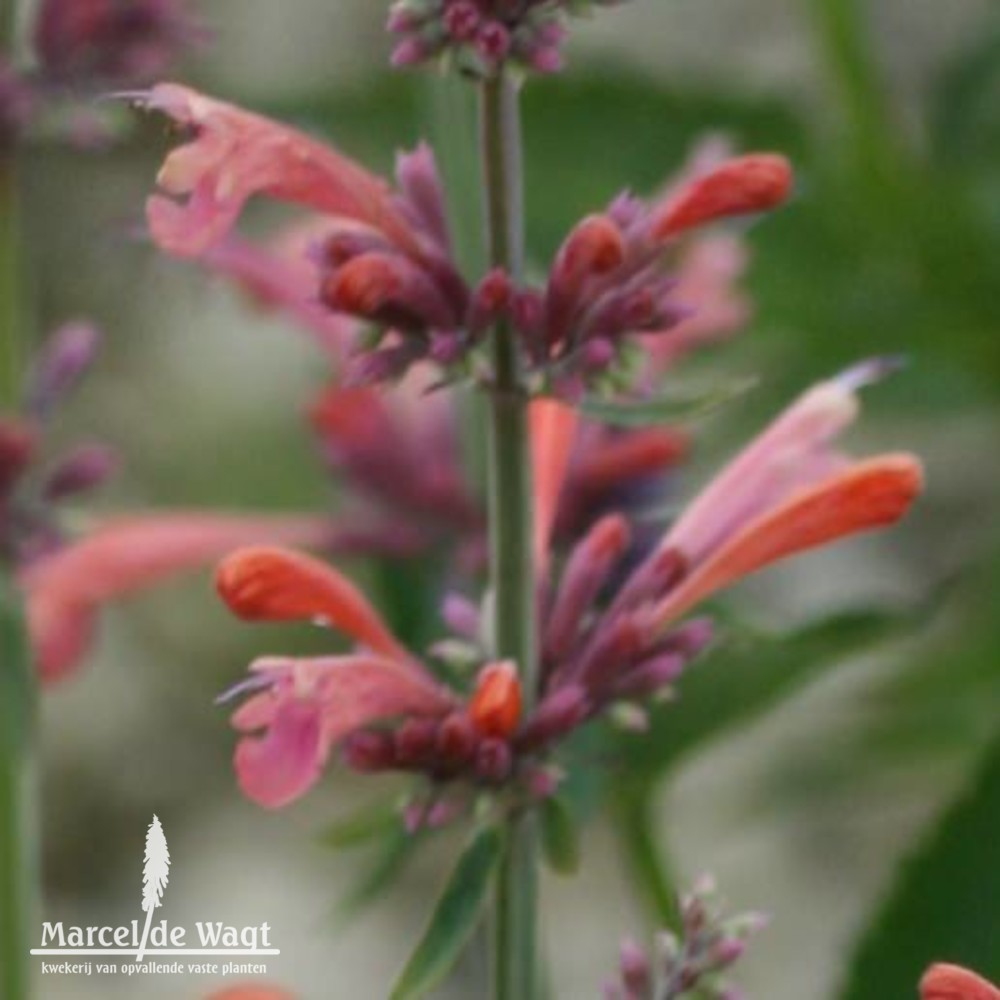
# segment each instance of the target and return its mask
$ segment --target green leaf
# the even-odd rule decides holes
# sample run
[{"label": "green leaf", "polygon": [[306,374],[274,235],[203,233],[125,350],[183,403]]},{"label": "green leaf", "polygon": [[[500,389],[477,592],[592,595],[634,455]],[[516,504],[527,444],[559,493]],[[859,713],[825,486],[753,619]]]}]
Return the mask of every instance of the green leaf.
[{"label": "green leaf", "polygon": [[27,996],[30,977],[28,958],[30,926],[35,917],[38,864],[36,854],[37,835],[33,743],[36,711],[35,678],[20,602],[4,580],[0,580],[0,995],[7,997]]},{"label": "green leaf", "polygon": [[334,849],[349,849],[364,845],[374,839],[402,829],[402,820],[397,802],[378,802],[331,824],[320,835],[321,842]]},{"label": "green leaf", "polygon": [[391,1000],[407,1000],[425,995],[447,975],[473,932],[502,851],[502,838],[497,828],[487,828],[479,833],[463,853],[438,903],[420,942],[408,961],[391,994]]},{"label": "green leaf", "polygon": [[579,866],[580,852],[577,824],[567,805],[559,798],[554,796],[545,800],[541,808],[541,841],[545,857],[550,866],[555,872],[565,875],[575,874]]},{"label": "green leaf", "polygon": [[676,880],[665,847],[659,834],[659,819],[656,813],[654,795],[657,783],[648,779],[635,781],[623,780],[610,785],[611,819],[632,884],[658,926],[675,931],[682,929]]},{"label": "green leaf", "polygon": [[724,645],[690,670],[678,684],[679,701],[659,708],[652,715],[651,731],[641,736],[626,734],[619,737],[619,747],[632,780],[643,770],[650,775],[662,773],[696,748],[735,727],[747,723],[815,679],[832,664],[912,629],[916,619],[926,617],[926,607],[918,613],[886,610],[860,610],[843,612],[789,633],[766,636],[741,635],[739,641]]},{"label": "green leaf", "polygon": [[945,960],[965,965],[992,979],[1000,979],[1000,869],[996,855],[997,833],[1000,829],[1000,733],[987,753],[976,778],[947,812],[916,855],[904,865],[889,896],[858,948],[841,1000],[883,1000],[887,997],[912,996],[921,973],[932,961]]},{"label": "green leaf", "polygon": [[715,410],[741,396],[757,385],[756,378],[729,379],[710,387],[679,390],[650,399],[634,401],[614,401],[591,397],[584,400],[580,408],[586,416],[613,426],[624,427],[638,427],[656,424],[690,422],[703,418]]},{"label": "green leaf", "polygon": [[339,907],[342,918],[346,919],[354,916],[380,897],[385,889],[399,876],[413,856],[422,839],[421,834],[409,834],[400,823],[397,829],[391,830],[379,843],[374,863],[363,874],[341,902]]}]

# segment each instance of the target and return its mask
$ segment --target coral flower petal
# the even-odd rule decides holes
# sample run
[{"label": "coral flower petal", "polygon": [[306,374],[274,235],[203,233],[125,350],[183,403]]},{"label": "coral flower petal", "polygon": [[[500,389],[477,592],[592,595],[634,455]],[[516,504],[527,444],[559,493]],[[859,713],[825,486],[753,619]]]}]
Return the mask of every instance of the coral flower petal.
[{"label": "coral flower petal", "polygon": [[234,761],[240,787],[249,798],[267,808],[280,808],[304,794],[320,776],[332,748],[352,732],[378,720],[404,715],[442,716],[454,708],[456,699],[417,664],[367,655],[306,659],[264,658],[250,668],[271,676],[271,690],[255,695],[233,714],[233,727],[245,732],[258,727],[266,730],[262,736],[245,735],[237,745]]},{"label": "coral flower petal", "polygon": [[226,557],[216,571],[216,585],[220,595],[238,617],[253,621],[314,620],[338,628],[372,650],[400,660],[408,660],[409,656],[359,590],[348,580],[322,561],[295,551],[262,546],[240,549]]},{"label": "coral flower petal", "polygon": [[515,664],[509,661],[490,664],[484,668],[478,679],[477,685],[469,706],[469,715],[479,732],[485,735],[506,738],[514,732],[520,719],[522,708],[522,691]]},{"label": "coral flower petal", "polygon": [[238,545],[262,539],[302,544],[321,544],[330,533],[328,520],[316,517],[273,517],[205,514],[192,512],[130,517],[107,522],[84,539],[30,564],[17,579],[27,598],[29,628],[34,656],[44,680],[56,680],[71,672],[89,645],[98,606],[138,592],[176,575],[211,563]]},{"label": "coral flower petal", "polygon": [[921,1000],[1000,1000],[1000,990],[981,977],[960,966],[943,963],[939,963],[930,967],[924,975],[920,984]]},{"label": "coral flower petal", "polygon": [[552,399],[540,399],[531,402],[529,411],[535,516],[533,543],[534,560],[539,573],[543,576],[547,563],[549,545],[561,492],[566,479],[579,421],[577,413],[573,408]]},{"label": "coral flower petal", "polygon": [[329,745],[322,739],[322,724],[320,708],[315,704],[291,700],[277,709],[265,736],[243,738],[237,745],[234,756],[234,764],[240,788],[248,798],[267,808],[279,808],[304,794],[319,778],[329,752]]},{"label": "coral flower petal", "polygon": [[419,254],[419,239],[394,206],[388,185],[356,163],[301,132],[175,83],[160,83],[146,96],[146,106],[166,113],[178,123],[195,128],[195,139],[168,154],[158,177],[160,186],[170,197],[155,194],[147,201],[147,216],[153,238],[163,249],[180,256],[199,256],[219,242],[235,224],[247,200],[258,192],[279,200],[306,205],[327,214],[364,223],[377,230],[406,252]]},{"label": "coral flower petal", "polygon": [[222,990],[214,992],[205,998],[205,1000],[296,1000],[295,994],[277,987],[254,983],[245,983],[226,988]]},{"label": "coral flower petal", "polygon": [[653,237],[658,241],[667,239],[685,230],[722,218],[758,212],[776,207],[788,198],[793,182],[792,168],[786,158],[777,154],[757,153],[734,158],[686,184],[669,201],[653,222]]},{"label": "coral flower petal", "polygon": [[817,547],[840,538],[893,523],[903,516],[923,486],[922,464],[914,457],[906,454],[890,454],[859,462],[812,487],[801,491],[751,522],[724,543],[679,586],[655,607],[651,617],[659,625],[668,624],[706,597],[739,579],[791,555]]}]

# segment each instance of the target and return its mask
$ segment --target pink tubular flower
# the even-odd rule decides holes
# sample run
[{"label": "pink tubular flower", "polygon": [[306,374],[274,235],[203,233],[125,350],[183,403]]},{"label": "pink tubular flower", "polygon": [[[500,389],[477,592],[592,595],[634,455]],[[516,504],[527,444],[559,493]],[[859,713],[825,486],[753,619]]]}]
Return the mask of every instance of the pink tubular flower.
[{"label": "pink tubular flower", "polygon": [[243,983],[212,992],[204,1000],[296,1000],[296,995],[283,989],[265,984],[251,983]]},{"label": "pink tubular flower", "polygon": [[595,617],[590,605],[609,584],[613,568],[627,545],[626,526],[612,516],[597,524],[572,553],[553,597],[543,634],[549,698],[567,686],[582,686],[594,710],[609,698],[642,696],[674,681],[687,661],[707,642],[711,632],[699,621],[677,627],[678,620],[713,593],[788,556],[861,532],[888,525],[902,517],[922,488],[921,462],[909,454],[887,454],[856,462],[837,451],[832,442],[857,414],[856,390],[881,375],[885,363],[872,361],[810,389],[730,463],[687,509],[646,559],[616,590],[607,609]]},{"label": "pink tubular flower", "polygon": [[[313,233],[311,314],[320,301],[328,310],[379,325],[388,344],[360,357],[352,376],[360,382],[395,378],[423,357],[445,364],[458,360],[471,344],[465,334],[481,310],[451,258],[444,197],[432,152],[424,145],[398,158],[396,190],[357,163],[299,131],[176,84],[164,83],[154,86],[142,102],[194,131],[194,139],[169,153],[157,177],[161,191],[147,200],[147,219],[152,237],[163,250],[182,257],[198,257],[261,288],[260,271],[268,257],[253,253],[231,234],[248,200],[257,195],[301,206],[313,212],[305,225]],[[282,273],[266,281],[266,297],[304,315],[298,273],[288,272],[287,261]],[[314,313],[307,318],[311,328],[318,322]]]},{"label": "pink tubular flower", "polygon": [[216,244],[234,226],[248,198],[261,193],[275,199],[303,205],[323,213],[364,225],[404,252],[419,252],[420,239],[393,204],[388,186],[361,166],[302,133],[175,83],[160,83],[149,92],[143,104],[150,109],[164,112],[178,123],[194,130],[195,138],[168,155],[157,178],[164,195],[154,195],[147,201],[147,215],[153,237],[164,249],[180,256],[198,256]]},{"label": "pink tubular flower", "polygon": [[297,552],[277,548],[255,547],[235,551],[220,564],[216,577],[219,594],[238,616],[257,621],[310,621],[336,628],[358,643],[358,651],[347,655],[304,659],[266,657],[251,664],[252,678],[233,690],[254,692],[234,713],[232,723],[242,735],[235,752],[235,768],[241,789],[252,800],[267,808],[280,808],[304,794],[319,779],[333,749],[342,744],[347,764],[364,772],[398,769],[428,774],[439,782],[461,776],[488,785],[506,781],[513,771],[512,739],[521,719],[521,691],[512,664],[490,663],[481,670],[467,706],[404,649],[356,587],[326,564]]},{"label": "pink tubular flower", "polygon": [[[521,292],[513,312],[533,363],[563,395],[579,395],[584,385],[613,368],[628,337],[640,334],[660,371],[689,348],[723,335],[744,320],[746,305],[728,290],[743,266],[738,244],[717,238],[684,243],[700,226],[720,220],[774,209],[788,199],[792,183],[791,167],[783,157],[765,152],[722,159],[715,147],[698,154],[684,177],[659,199],[647,205],[628,195],[620,196],[606,211],[587,217],[570,232],[558,252],[544,289]],[[678,269],[673,274],[663,266],[671,256]]]},{"label": "pink tubular flower", "polygon": [[943,963],[931,965],[920,981],[920,1000],[1000,1000],[1000,990],[985,979],[960,966]]},{"label": "pink tubular flower", "polygon": [[64,678],[74,670],[92,642],[96,615],[102,606],[144,590],[178,574],[210,564],[237,545],[265,539],[307,545],[321,545],[329,539],[329,525],[323,517],[272,517],[173,512],[169,514],[138,516],[111,521],[76,543],[71,543],[27,564],[18,574],[18,582],[26,597],[31,646],[43,679],[48,682]]}]

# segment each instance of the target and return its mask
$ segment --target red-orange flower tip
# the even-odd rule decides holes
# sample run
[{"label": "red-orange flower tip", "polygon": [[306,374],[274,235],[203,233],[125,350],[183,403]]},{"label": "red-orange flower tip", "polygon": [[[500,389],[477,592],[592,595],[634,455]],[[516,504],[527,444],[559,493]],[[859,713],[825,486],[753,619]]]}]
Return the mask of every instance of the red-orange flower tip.
[{"label": "red-orange flower tip", "polygon": [[792,189],[793,173],[787,158],[777,154],[757,153],[738,157],[727,161],[709,173],[695,179],[684,187],[670,200],[654,223],[653,235],[656,240],[664,240],[683,231],[718,219],[763,211],[777,207],[787,199]]},{"label": "red-orange flower tip", "polygon": [[469,714],[475,726],[483,735],[504,738],[511,736],[516,728],[520,719],[522,707],[522,693],[514,662],[504,661],[490,664],[483,668],[477,680],[477,685],[469,706]]},{"label": "red-orange flower tip", "polygon": [[606,215],[592,215],[580,222],[567,239],[560,253],[553,278],[555,284],[575,287],[585,278],[595,274],[602,274],[612,271],[623,262],[625,255],[625,242],[618,225]]},{"label": "red-orange flower tip", "polygon": [[406,659],[407,655],[372,607],[352,583],[323,562],[306,554],[276,547],[257,546],[239,549],[222,561],[216,570],[216,587],[223,600],[237,616],[250,621],[277,621],[310,620],[338,628],[371,649],[397,659]]},{"label": "red-orange flower tip", "polygon": [[230,987],[211,993],[205,1000],[296,1000],[295,995],[285,990],[275,987],[262,984],[248,983]]},{"label": "red-orange flower tip", "polygon": [[1000,990],[983,978],[960,966],[943,963],[931,965],[920,981],[920,992],[921,1000],[1000,1000]]}]

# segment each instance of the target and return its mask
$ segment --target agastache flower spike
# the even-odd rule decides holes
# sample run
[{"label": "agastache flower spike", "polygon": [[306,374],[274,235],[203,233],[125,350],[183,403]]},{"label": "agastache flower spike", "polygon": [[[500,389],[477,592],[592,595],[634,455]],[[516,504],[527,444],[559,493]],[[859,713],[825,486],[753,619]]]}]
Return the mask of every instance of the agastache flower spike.
[{"label": "agastache flower spike", "polygon": [[392,53],[392,65],[399,67],[417,66],[435,57],[449,56],[463,74],[480,77],[492,75],[507,63],[540,73],[557,72],[563,65],[561,49],[566,33],[566,21],[569,14],[584,14],[594,6],[610,6],[625,0],[397,0],[390,9],[387,25],[388,32],[400,37]]},{"label": "agastache flower spike", "polygon": [[[632,197],[618,199],[604,212],[587,217],[572,230],[558,252],[544,290],[522,290],[513,313],[534,368],[546,377],[554,390],[571,397],[612,367],[628,336],[640,335],[665,362],[680,355],[691,343],[711,339],[718,325],[724,332],[731,319],[724,311],[703,326],[684,329],[685,321],[697,318],[677,293],[678,280],[693,273],[684,269],[685,254],[678,240],[704,224],[779,207],[791,194],[792,174],[787,160],[775,154],[757,153],[709,163],[699,162],[689,175],[658,201],[648,206]],[[726,293],[727,276],[706,287],[704,273],[699,284],[686,286],[694,306],[711,307]],[[664,270],[666,256],[679,254],[681,266],[676,277]],[[730,248],[724,276],[738,271]],[[667,342],[663,348],[656,347],[656,339]]]},{"label": "agastache flower spike", "polygon": [[704,879],[695,889],[680,900],[681,926],[679,933],[661,932],[653,949],[647,951],[629,938],[621,945],[618,981],[607,984],[604,994],[607,1000],[676,1000],[694,994],[719,998],[736,996],[721,978],[747,951],[749,937],[766,924],[766,920],[756,913],[727,915],[718,902],[712,880]]},{"label": "agastache flower spike", "polygon": [[126,5],[116,0],[43,0],[35,21],[34,46],[44,72],[59,81],[110,84],[135,84],[147,81],[165,71],[181,52],[205,39],[205,33],[180,0],[131,0]]},{"label": "agastache flower spike", "polygon": [[[808,391],[730,464],[674,524],[646,560],[617,585],[603,611],[601,595],[625,546],[623,522],[611,516],[597,525],[571,553],[545,618],[543,652],[549,697],[570,684],[584,689],[590,716],[598,713],[619,698],[642,699],[672,685],[711,638],[711,631],[698,621],[676,626],[679,619],[712,593],[787,556],[863,531],[893,523],[905,513],[923,486],[920,462],[909,454],[889,454],[855,462],[833,449],[832,441],[857,414],[856,390],[881,375],[888,365],[878,360],[860,365]],[[558,495],[559,483],[549,482],[545,489]]]},{"label": "agastache flower spike", "polygon": [[[264,291],[268,298],[317,327],[316,306],[375,325],[385,343],[358,355],[346,378],[365,383],[396,378],[421,359],[433,359],[445,368],[462,361],[476,339],[473,332],[483,321],[483,302],[474,299],[451,257],[444,196],[431,150],[425,145],[397,159],[398,190],[352,160],[303,133],[176,84],[159,84],[141,99],[145,107],[165,113],[194,132],[193,140],[168,154],[157,180],[162,191],[147,200],[147,219],[153,240],[163,249],[180,257],[195,257]],[[287,278],[259,277],[271,251],[257,251],[231,234],[248,200],[257,194],[305,207],[315,213],[307,223],[313,235],[313,293],[310,301],[303,298],[299,272],[283,262]],[[497,276],[493,277],[492,295],[497,298]],[[492,309],[504,307],[504,295]]]},{"label": "agastache flower spike", "polygon": [[[435,679],[428,669],[402,646],[357,588],[331,567],[295,551],[260,547],[237,550],[221,563],[217,572],[217,591],[237,615],[257,621],[307,620],[341,630],[359,645],[357,653],[309,659],[264,657],[251,664],[252,681],[237,685],[226,698],[250,691],[250,697],[233,713],[233,725],[243,735],[235,750],[235,767],[240,786],[248,797],[267,808],[279,808],[301,796],[318,780],[333,748],[342,745],[345,763],[367,774],[393,769],[425,774],[438,784],[463,778],[474,785],[500,786],[516,775],[518,761],[512,743],[521,721],[522,692],[513,663],[488,663],[480,670],[467,702]],[[413,816],[413,823],[439,822],[453,813],[450,807]],[[531,782],[533,772],[525,771],[524,782]]]}]

